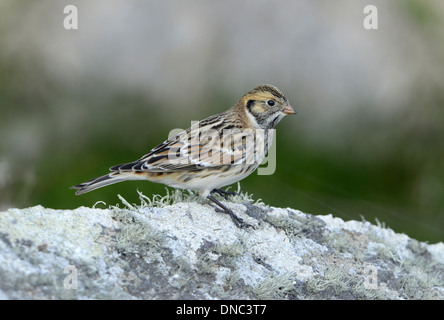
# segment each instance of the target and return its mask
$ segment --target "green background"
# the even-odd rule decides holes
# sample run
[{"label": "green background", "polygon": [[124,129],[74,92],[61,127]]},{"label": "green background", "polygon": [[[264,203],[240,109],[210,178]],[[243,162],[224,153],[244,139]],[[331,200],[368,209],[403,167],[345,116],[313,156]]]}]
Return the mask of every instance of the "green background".
[{"label": "green background", "polygon": [[[374,2],[379,11],[379,29],[371,31],[362,27],[364,1],[331,4],[327,1],[261,2],[229,1],[219,4],[192,0],[187,6],[178,1],[154,1],[127,3],[123,1],[97,2],[93,6],[86,1],[2,2],[0,25],[0,135],[0,209],[40,205],[53,208],[71,208],[94,205],[98,200],[115,205],[119,193],[130,202],[138,203],[137,189],[148,195],[165,192],[164,186],[148,182],[129,182],[121,183],[77,197],[70,186],[106,173],[112,165],[133,161],[167,138],[170,129],[190,127],[191,122],[228,109],[245,93],[261,83],[274,83],[285,93],[299,115],[286,117],[277,127],[276,172],[269,176],[253,174],[241,182],[242,189],[273,206],[290,207],[314,214],[330,214],[348,220],[381,221],[392,229],[423,241],[436,242],[444,240],[444,83],[443,8],[440,1],[411,1]],[[79,30],[64,30],[63,25],[63,7],[69,3],[79,7]]]}]

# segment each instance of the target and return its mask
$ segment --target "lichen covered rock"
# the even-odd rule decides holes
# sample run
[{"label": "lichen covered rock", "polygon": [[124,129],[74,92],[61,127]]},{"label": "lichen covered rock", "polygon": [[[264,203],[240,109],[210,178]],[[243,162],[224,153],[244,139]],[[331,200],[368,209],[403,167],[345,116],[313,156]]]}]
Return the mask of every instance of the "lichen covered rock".
[{"label": "lichen covered rock", "polygon": [[331,215],[315,216],[292,209],[268,207],[262,204],[223,202],[256,228],[238,229],[227,215],[216,212],[209,204],[192,201],[179,201],[173,204],[154,207],[146,202],[141,206],[129,205],[125,208],[94,209],[82,207],[74,210],[61,210],[47,209],[40,206],[24,209],[11,209],[0,213],[0,298],[5,299],[444,299],[444,243],[429,245],[368,222],[344,221]]}]

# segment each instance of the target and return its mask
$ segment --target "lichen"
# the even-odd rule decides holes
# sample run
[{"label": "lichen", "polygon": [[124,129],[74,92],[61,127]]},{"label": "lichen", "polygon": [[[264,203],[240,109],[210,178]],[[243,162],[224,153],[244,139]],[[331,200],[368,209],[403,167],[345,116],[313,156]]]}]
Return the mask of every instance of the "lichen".
[{"label": "lichen", "polygon": [[[376,226],[367,222],[345,221],[331,216],[315,216],[290,209],[268,207],[250,203],[225,203],[243,218],[256,221],[256,230],[244,230],[235,227],[229,216],[216,212],[212,206],[191,200],[196,195],[177,191],[161,196],[146,197],[139,192],[140,204],[130,204],[122,198],[123,207],[114,206],[107,209],[52,210],[39,207],[3,212],[0,216],[0,293],[14,299],[83,299],[352,299],[444,299],[444,274],[442,245],[428,245],[394,232],[383,224]],[[78,272],[78,289],[70,290],[64,287],[64,268],[72,264]]]}]

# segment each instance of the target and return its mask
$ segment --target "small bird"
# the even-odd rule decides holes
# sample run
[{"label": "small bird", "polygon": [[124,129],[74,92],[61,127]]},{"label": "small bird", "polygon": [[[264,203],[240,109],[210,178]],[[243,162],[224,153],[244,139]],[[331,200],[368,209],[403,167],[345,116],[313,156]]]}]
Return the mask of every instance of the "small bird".
[{"label": "small bird", "polygon": [[201,197],[206,197],[220,207],[222,212],[229,214],[236,226],[240,228],[251,226],[235,215],[233,211],[228,208],[212,196],[212,193],[218,193],[227,199],[226,195],[234,193],[225,191],[220,188],[234,183],[241,180],[251,174],[262,162],[271,145],[275,126],[287,115],[296,113],[285,96],[276,86],[265,84],[257,87],[242,96],[234,106],[226,111],[209,117],[194,124],[190,128],[163,142],[139,159],[133,162],[117,165],[110,168],[110,173],[71,187],[79,195],[115,183],[128,180],[146,180],[163,184],[176,188],[194,190],[198,192]]}]

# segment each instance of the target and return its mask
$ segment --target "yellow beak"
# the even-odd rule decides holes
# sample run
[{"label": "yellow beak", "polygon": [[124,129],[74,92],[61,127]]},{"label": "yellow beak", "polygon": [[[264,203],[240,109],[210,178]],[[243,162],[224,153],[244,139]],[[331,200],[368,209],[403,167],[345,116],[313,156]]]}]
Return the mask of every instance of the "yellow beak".
[{"label": "yellow beak", "polygon": [[297,114],[297,112],[295,112],[293,108],[289,105],[287,105],[283,110],[282,112],[286,114]]}]

